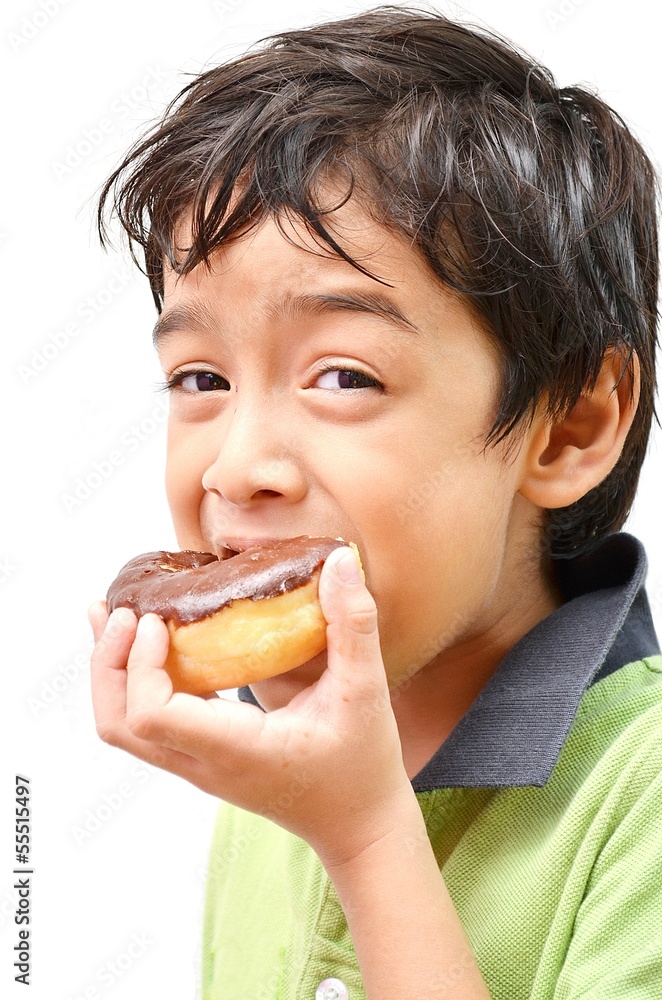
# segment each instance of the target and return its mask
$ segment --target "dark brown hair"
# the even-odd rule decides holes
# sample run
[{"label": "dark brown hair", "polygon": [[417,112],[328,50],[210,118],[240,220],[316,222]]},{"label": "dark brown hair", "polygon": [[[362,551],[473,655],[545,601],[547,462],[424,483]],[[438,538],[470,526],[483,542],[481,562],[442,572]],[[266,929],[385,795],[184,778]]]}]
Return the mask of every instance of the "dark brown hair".
[{"label": "dark brown hair", "polygon": [[[558,88],[550,74],[496,35],[461,25],[426,10],[383,7],[347,19],[272,36],[244,56],[199,75],[183,89],[151,132],[133,147],[102,188],[97,211],[101,243],[108,244],[106,217],[109,202],[130,238],[132,256],[139,245],[158,310],[162,308],[164,258],[184,274],[208,260],[215,249],[271,216],[293,213],[302,219],[319,244],[370,274],[342,248],[325,217],[333,206],[320,204],[322,185],[331,173],[346,179],[345,201],[354,191],[377,220],[410,239],[442,281],[466,295],[499,345],[503,360],[502,390],[496,418],[485,443],[503,440],[543,401],[552,417],[564,415],[595,382],[607,350],[621,352],[624,372],[639,358],[642,397],[618,465],[600,485],[570,507],[548,512],[546,530],[549,551],[556,556],[577,553],[595,539],[622,526],[632,504],[654,412],[657,280],[656,178],[649,159],[620,117],[595,95],[582,87]],[[174,231],[185,210],[193,210],[193,240],[183,254],[174,247]]]}]

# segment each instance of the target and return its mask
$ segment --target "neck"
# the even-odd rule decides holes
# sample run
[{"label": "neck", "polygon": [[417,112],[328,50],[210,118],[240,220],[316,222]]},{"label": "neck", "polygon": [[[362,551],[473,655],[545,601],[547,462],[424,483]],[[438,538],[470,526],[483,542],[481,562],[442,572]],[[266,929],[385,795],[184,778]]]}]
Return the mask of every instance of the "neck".
[{"label": "neck", "polygon": [[539,573],[535,581],[522,575],[517,600],[513,600],[512,588],[503,587],[499,590],[507,595],[504,602],[496,601],[483,622],[439,654],[427,665],[392,691],[391,699],[399,730],[405,767],[409,778],[413,778],[430,759],[457,724],[494,673],[505,656],[527,632],[562,604],[562,597],[554,582],[545,575]]}]

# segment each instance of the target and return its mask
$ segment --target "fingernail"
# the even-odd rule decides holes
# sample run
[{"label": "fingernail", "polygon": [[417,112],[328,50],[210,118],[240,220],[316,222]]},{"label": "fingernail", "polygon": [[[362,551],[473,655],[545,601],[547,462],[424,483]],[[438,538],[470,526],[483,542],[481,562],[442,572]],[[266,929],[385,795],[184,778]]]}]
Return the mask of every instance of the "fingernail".
[{"label": "fingernail", "polygon": [[347,548],[335,563],[335,570],[339,578],[345,583],[351,583],[353,584],[361,582],[361,575],[356,556],[353,550]]},{"label": "fingernail", "polygon": [[149,613],[139,618],[137,628],[137,638],[142,640],[153,636],[157,627],[158,629],[158,618],[154,613]]},{"label": "fingernail", "polygon": [[115,609],[111,614],[108,619],[105,627],[104,634],[109,634],[114,630],[121,630],[129,626],[133,620],[133,613],[127,608],[121,607]]}]

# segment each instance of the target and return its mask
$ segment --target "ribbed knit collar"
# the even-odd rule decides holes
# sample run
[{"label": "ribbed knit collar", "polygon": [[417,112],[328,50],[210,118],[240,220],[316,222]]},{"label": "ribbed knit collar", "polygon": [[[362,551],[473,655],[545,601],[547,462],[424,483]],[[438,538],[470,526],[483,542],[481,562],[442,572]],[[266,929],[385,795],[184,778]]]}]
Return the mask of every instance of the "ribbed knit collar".
[{"label": "ribbed knit collar", "polygon": [[[447,787],[489,787],[542,786],[548,781],[574,719],[583,694],[590,685],[623,665],[660,652],[644,587],[647,565],[645,553],[637,539],[623,532],[606,537],[585,555],[555,562],[555,573],[566,602],[522,637],[500,663],[493,675],[435,754],[411,782],[418,792]],[[240,699],[258,704],[248,687],[239,690]]]}]

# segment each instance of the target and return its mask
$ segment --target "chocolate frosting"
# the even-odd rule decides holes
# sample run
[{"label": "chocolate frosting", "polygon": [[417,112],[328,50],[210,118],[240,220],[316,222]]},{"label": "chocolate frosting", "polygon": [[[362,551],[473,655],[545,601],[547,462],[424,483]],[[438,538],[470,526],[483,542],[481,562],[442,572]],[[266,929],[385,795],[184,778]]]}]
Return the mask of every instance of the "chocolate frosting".
[{"label": "chocolate frosting", "polygon": [[249,598],[256,600],[272,597],[294,589],[306,583],[334,549],[347,544],[341,539],[300,536],[261,546],[254,546],[240,553],[220,561],[211,553],[188,551],[173,553],[162,551],[146,553],[130,560],[122,569],[107,591],[107,603],[109,612],[120,606],[130,608],[139,616],[151,612],[180,626],[204,619],[238,599]]}]

